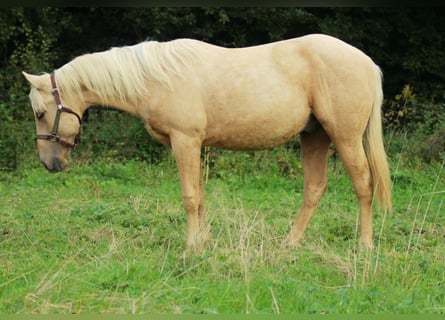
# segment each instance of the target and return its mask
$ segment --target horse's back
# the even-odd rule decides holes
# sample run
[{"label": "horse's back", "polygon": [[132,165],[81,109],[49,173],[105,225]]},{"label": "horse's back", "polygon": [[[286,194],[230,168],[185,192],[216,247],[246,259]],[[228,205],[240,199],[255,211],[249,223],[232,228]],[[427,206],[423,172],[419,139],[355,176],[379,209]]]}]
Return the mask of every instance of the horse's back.
[{"label": "horse's back", "polygon": [[230,49],[202,43],[202,56],[206,57],[203,66],[203,72],[200,76],[205,79],[206,83],[212,84],[212,80],[220,84],[221,78],[233,78],[234,81],[230,81],[227,88],[234,89],[238,82],[247,79],[262,89],[263,85],[252,80],[259,78],[268,86],[267,75],[286,78],[287,82],[291,82],[295,85],[306,87],[312,85],[317,75],[321,75],[335,87],[331,89],[342,91],[352,84],[357,83],[365,84],[364,79],[375,76],[377,67],[369,56],[357,48],[337,38],[322,34],[311,34],[305,36],[266,44],[242,48],[234,48]]}]

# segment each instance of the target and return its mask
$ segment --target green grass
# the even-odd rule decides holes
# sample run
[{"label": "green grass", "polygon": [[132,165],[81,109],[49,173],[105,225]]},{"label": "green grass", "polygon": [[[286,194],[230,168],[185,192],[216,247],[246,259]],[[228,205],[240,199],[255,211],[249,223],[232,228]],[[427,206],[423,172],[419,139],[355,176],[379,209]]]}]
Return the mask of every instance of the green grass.
[{"label": "green grass", "polygon": [[207,206],[212,227],[212,240],[201,255],[189,256],[184,253],[185,237],[185,215],[182,208],[179,183],[173,160],[169,159],[157,165],[134,161],[119,163],[99,158],[84,166],[80,160],[63,173],[49,174],[43,168],[32,165],[16,173],[0,173],[0,313],[242,313],[317,313],[422,313],[445,314],[445,170],[438,164],[413,168],[404,164],[400,157],[395,157],[392,165],[394,202],[394,212],[387,215],[376,211],[374,228],[376,248],[371,252],[358,252],[358,206],[351,184],[340,163],[330,162],[329,188],[308,228],[303,246],[298,249],[283,247],[282,242],[294,220],[302,199],[302,179],[298,157],[280,149],[256,154],[223,152],[213,159],[207,184]]}]

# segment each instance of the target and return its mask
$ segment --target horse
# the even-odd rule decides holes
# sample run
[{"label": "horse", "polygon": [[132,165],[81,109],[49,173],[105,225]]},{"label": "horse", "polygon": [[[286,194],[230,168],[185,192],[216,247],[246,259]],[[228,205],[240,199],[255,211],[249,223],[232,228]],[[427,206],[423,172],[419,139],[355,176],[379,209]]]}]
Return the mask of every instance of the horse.
[{"label": "horse", "polygon": [[78,140],[83,113],[92,105],[110,106],[129,113],[141,119],[150,135],[171,149],[178,169],[186,219],[187,249],[200,251],[211,236],[204,203],[205,193],[202,174],[201,149],[206,146],[235,150],[263,150],[283,144],[300,134],[304,187],[303,202],[296,219],[285,240],[286,245],[298,247],[301,243],[306,228],[327,186],[327,169],[329,147],[333,143],[352,182],[360,207],[360,248],[369,249],[373,248],[372,210],[374,197],[382,210],[390,210],[392,205],[388,160],[384,149],[381,110],[383,98],[381,69],[364,52],[338,39],[324,34],[311,34],[302,37],[242,48],[226,48],[191,39],[178,39],[166,42],[148,41],[130,46],[117,47],[104,51],[81,55],[49,74],[33,75],[23,72],[31,87],[29,96],[35,117],[37,146],[41,162],[51,172],[58,172],[66,167],[69,150],[75,147]]}]

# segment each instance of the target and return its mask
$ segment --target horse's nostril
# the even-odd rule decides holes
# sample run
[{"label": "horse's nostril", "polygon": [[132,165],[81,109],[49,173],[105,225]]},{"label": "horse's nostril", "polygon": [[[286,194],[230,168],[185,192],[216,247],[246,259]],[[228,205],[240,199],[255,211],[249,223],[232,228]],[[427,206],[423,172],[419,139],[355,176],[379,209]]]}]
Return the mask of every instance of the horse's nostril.
[{"label": "horse's nostril", "polygon": [[54,172],[62,171],[63,169],[63,165],[61,161],[57,158],[56,157],[53,161],[53,166]]}]

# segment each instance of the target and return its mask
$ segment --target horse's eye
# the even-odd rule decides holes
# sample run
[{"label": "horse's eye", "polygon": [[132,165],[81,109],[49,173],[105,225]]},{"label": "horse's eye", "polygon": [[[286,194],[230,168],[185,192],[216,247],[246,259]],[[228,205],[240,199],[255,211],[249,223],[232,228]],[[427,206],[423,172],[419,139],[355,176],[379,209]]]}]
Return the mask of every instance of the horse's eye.
[{"label": "horse's eye", "polygon": [[35,114],[37,119],[40,120],[44,117],[44,112],[38,112]]}]

